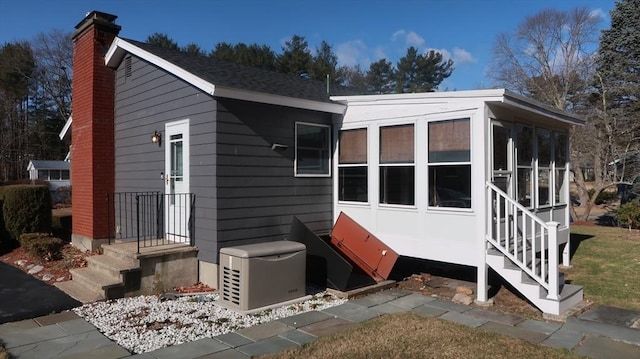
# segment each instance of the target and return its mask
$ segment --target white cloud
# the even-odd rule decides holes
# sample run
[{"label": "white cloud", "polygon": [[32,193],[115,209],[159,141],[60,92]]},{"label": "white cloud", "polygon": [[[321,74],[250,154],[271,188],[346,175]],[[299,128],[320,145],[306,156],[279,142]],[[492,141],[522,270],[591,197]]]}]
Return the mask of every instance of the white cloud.
[{"label": "white cloud", "polygon": [[360,40],[353,40],[338,45],[336,49],[336,53],[338,60],[338,64],[341,66],[354,66],[357,64],[369,63],[368,62],[367,46]]},{"label": "white cloud", "polygon": [[463,64],[474,63],[478,60],[474,58],[472,54],[465,50],[454,46],[453,51],[453,60],[455,64]]},{"label": "white cloud", "polygon": [[391,38],[393,42],[399,41],[403,41],[408,46],[418,47],[424,46],[425,42],[424,38],[415,32],[411,31],[407,32],[406,30],[397,30],[392,34]]},{"label": "white cloud", "polygon": [[406,44],[410,46],[413,46],[418,48],[423,46],[425,44],[425,40],[415,32],[409,32],[406,37]]},{"label": "white cloud", "polygon": [[405,30],[398,30],[393,33],[391,38],[393,42],[397,41],[397,38],[403,36],[407,33],[406,32]]},{"label": "white cloud", "polygon": [[425,54],[432,50],[436,52],[438,52],[442,54],[444,60],[453,59],[452,55],[451,54],[448,50],[443,48],[441,49],[431,48],[429,48],[424,51]]}]

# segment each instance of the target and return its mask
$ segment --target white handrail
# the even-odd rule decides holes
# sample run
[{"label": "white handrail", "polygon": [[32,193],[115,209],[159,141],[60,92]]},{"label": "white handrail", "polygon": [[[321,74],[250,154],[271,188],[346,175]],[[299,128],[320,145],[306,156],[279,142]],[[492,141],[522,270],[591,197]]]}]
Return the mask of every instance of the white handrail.
[{"label": "white handrail", "polygon": [[[492,183],[487,182],[487,219],[486,240],[511,261],[547,290],[547,298],[557,300],[559,296],[559,276],[558,269],[559,253],[557,240],[558,236],[558,222],[545,222],[538,217],[528,209],[516,201]],[[536,255],[539,251],[540,255],[540,267],[538,268],[536,262]],[[535,245],[539,238],[540,248]],[[548,241],[545,246],[545,237]],[[517,220],[521,215],[521,221]],[[545,248],[548,251],[545,256]],[[530,262],[527,261],[530,255]]]}]

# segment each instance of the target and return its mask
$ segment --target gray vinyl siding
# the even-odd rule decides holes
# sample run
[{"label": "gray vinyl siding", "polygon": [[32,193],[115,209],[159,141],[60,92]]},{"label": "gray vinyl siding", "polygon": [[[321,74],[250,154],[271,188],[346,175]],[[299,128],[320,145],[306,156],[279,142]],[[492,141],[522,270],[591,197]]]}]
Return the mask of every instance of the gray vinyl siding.
[{"label": "gray vinyl siding", "polygon": [[[332,226],[332,179],[328,177],[294,177],[295,125],[296,121],[331,125],[332,114],[228,99],[213,98],[170,74],[134,57],[131,64],[131,77],[125,77],[125,59],[116,72],[116,121],[115,132],[116,192],[143,191],[165,192],[161,174],[164,170],[165,136],[164,123],[186,119],[190,119],[190,191],[196,195],[195,240],[200,260],[217,263],[219,249],[224,247],[284,239],[288,236],[292,218],[296,216],[317,233],[328,233]],[[163,133],[161,148],[151,143],[150,138],[155,130]],[[283,151],[271,151],[272,143],[286,144],[288,148]]]},{"label": "gray vinyl siding", "polygon": [[[332,179],[328,177],[294,177],[295,138],[295,122],[301,122],[331,125],[331,114],[225,99],[219,99],[217,120],[218,126],[217,157],[218,163],[217,181],[218,187],[218,247],[223,247],[284,239],[288,236],[292,218],[296,216],[317,233],[328,233],[332,226]],[[273,151],[270,146],[274,143],[288,145],[287,150]]]},{"label": "gray vinyl siding", "polygon": [[[195,241],[200,250],[199,259],[207,261],[215,261],[217,252],[216,239],[215,129],[216,103],[214,99],[172,75],[133,56],[130,77],[125,77],[125,60],[116,71],[116,86],[115,161],[116,169],[115,174],[116,192],[160,191],[164,193],[164,184],[160,174],[164,171],[165,146],[168,139],[164,136],[165,123],[187,119],[190,119],[190,191],[196,195],[196,220]],[[154,131],[162,132],[163,136],[161,146],[151,143],[150,139]]]}]

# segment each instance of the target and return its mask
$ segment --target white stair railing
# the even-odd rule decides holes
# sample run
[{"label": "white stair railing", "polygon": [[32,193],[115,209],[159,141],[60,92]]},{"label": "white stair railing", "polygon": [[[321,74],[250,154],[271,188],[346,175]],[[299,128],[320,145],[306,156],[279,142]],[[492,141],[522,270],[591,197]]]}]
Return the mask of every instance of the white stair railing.
[{"label": "white stair railing", "polygon": [[486,182],[487,197],[487,220],[485,237],[488,242],[548,291],[547,299],[559,300],[559,277],[558,266],[559,262],[558,235],[558,222],[545,222],[529,210],[520,204],[492,183]]}]

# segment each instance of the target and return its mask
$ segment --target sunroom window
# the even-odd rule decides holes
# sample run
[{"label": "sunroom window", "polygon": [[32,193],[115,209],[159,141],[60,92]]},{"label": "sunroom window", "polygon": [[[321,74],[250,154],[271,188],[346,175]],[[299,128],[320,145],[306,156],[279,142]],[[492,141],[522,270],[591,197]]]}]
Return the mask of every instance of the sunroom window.
[{"label": "sunroom window", "polygon": [[380,204],[415,205],[415,174],[414,151],[414,125],[412,124],[394,126],[380,127],[380,156],[379,160],[380,164],[379,168],[380,174]]},{"label": "sunroom window", "polygon": [[296,147],[295,174],[298,176],[326,176],[330,175],[330,127],[325,125],[302,123],[296,123]]},{"label": "sunroom window", "polygon": [[338,172],[338,201],[368,202],[368,177],[367,154],[367,129],[353,129],[340,131]]},{"label": "sunroom window", "polygon": [[524,206],[529,208],[533,207],[532,192],[533,184],[532,180],[533,176],[533,130],[531,127],[520,125],[516,125],[517,167],[517,176],[516,180],[517,184],[517,194],[518,202]]},{"label": "sunroom window", "polygon": [[471,185],[470,118],[432,122],[428,123],[428,166],[429,205],[435,207],[446,207],[471,208]]},{"label": "sunroom window", "polygon": [[538,206],[551,205],[551,162],[552,148],[553,144],[551,138],[551,131],[537,128],[538,167]]},{"label": "sunroom window", "polygon": [[555,152],[554,150],[555,184],[555,188],[554,192],[555,204],[566,204],[567,202],[565,187],[566,186],[565,182],[567,158],[567,138],[566,134],[558,133],[554,133],[554,144]]}]

